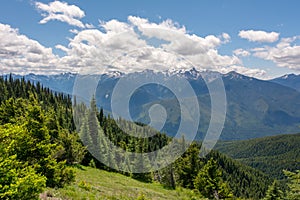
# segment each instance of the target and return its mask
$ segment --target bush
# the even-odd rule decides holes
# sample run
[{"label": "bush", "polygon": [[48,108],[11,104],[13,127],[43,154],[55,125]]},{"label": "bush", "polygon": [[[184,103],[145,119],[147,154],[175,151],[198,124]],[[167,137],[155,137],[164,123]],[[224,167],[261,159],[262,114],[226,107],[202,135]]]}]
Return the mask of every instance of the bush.
[{"label": "bush", "polygon": [[11,156],[4,158],[2,153],[0,160],[0,199],[18,199],[27,200],[38,199],[38,195],[43,191],[43,189],[46,185],[46,177],[41,175],[37,174],[33,167],[21,163],[16,160],[16,156]]},{"label": "bush", "polygon": [[78,185],[79,187],[88,191],[92,190],[91,189],[91,185],[85,181],[84,182],[83,180],[79,182]]}]

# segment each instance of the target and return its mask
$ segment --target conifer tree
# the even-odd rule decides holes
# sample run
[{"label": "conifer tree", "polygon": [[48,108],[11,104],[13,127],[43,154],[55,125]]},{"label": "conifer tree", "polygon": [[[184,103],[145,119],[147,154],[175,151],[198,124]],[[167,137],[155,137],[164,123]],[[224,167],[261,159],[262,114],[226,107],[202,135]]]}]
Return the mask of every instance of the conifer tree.
[{"label": "conifer tree", "polygon": [[276,180],[272,183],[273,184],[269,186],[265,196],[264,200],[282,200],[284,199],[284,195],[283,192],[280,188],[278,182]]},{"label": "conifer tree", "polygon": [[138,180],[145,182],[152,182],[152,174],[149,172],[143,173],[139,173],[142,171],[146,171],[150,170],[150,161],[147,155],[145,154],[137,153],[136,155],[135,153],[134,163],[134,167],[132,177]]},{"label": "conifer tree", "polygon": [[194,185],[197,190],[206,197],[212,199],[222,199],[226,198],[231,197],[233,196],[230,191],[229,186],[222,179],[222,173],[217,164],[213,159],[210,159],[206,164],[199,172],[197,176],[194,181]]},{"label": "conifer tree", "polygon": [[89,130],[93,144],[93,145],[97,147],[98,145],[98,134],[99,122],[97,118],[98,113],[96,104],[96,100],[95,97],[93,97],[90,104],[90,108],[88,114],[88,120]]},{"label": "conifer tree", "polygon": [[197,175],[202,163],[199,156],[199,147],[196,143],[192,143],[190,147],[187,150],[182,156],[182,157],[178,159],[177,164],[178,168],[177,166],[178,183],[183,187],[190,188],[194,188],[193,181]]},{"label": "conifer tree", "polygon": [[21,141],[19,139],[23,140],[22,129],[20,126],[10,125],[12,124],[8,124],[4,127],[0,127],[0,139],[1,143],[0,148],[0,199],[22,199],[26,200],[37,199],[39,194],[43,189],[46,185],[46,177],[41,175],[37,173],[36,169],[27,162],[22,162],[17,159],[17,154],[18,152],[13,149],[15,148],[14,143],[20,144]]},{"label": "conifer tree", "polygon": [[288,182],[289,180],[288,186],[289,190],[287,192],[287,198],[290,200],[299,200],[300,198],[300,170],[296,170],[296,172],[292,172],[285,170],[284,169],[284,173],[288,178]]}]

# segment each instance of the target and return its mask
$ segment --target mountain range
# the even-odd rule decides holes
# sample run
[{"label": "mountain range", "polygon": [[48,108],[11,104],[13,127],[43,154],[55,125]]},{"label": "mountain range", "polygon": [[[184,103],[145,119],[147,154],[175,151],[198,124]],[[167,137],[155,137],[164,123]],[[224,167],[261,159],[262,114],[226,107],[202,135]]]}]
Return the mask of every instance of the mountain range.
[{"label": "mountain range", "polygon": [[[295,133],[300,131],[300,76],[292,74],[269,80],[262,80],[242,75],[236,72],[230,72],[226,74],[221,74],[217,72],[200,72],[194,69],[186,71],[156,72],[149,70],[129,74],[130,78],[145,76],[145,77],[160,76],[164,77],[175,76],[179,76],[184,78],[189,82],[198,98],[201,116],[197,138],[202,140],[208,128],[211,115],[211,101],[207,84],[209,82],[214,82],[217,77],[221,77],[223,81],[227,100],[227,110],[224,128],[221,135],[221,139],[226,140],[237,140],[254,138],[289,133]],[[167,120],[162,130],[171,136],[174,136],[179,126],[180,120],[180,105],[174,93],[167,88],[157,84],[147,84],[134,91],[130,99],[129,105],[131,117],[136,121],[145,123],[149,123],[149,115],[148,111],[153,104],[160,104],[165,107],[167,114]],[[78,75],[70,73],[56,75],[43,75],[29,74],[24,76],[25,79],[35,83],[40,82],[43,86],[48,87],[54,91],[72,94],[73,86]],[[96,91],[96,98],[98,106],[103,108],[108,114],[111,110],[111,101],[112,91],[122,76],[126,75],[122,73],[115,72],[99,75],[99,82]],[[14,78],[20,78],[23,76],[17,75],[13,75]]]}]

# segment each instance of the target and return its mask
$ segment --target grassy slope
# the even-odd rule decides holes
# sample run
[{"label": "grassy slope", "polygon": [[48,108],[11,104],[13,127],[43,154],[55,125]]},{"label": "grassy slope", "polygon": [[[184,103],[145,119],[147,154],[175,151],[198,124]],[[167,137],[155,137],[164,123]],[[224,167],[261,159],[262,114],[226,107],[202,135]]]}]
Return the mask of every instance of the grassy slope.
[{"label": "grassy slope", "polygon": [[82,167],[82,169],[76,168],[76,182],[71,185],[64,188],[58,189],[49,189],[45,192],[49,195],[49,194],[54,197],[58,197],[62,199],[90,199],[88,200],[97,199],[106,199],[110,200],[117,199],[123,199],[127,200],[136,199],[144,195],[145,199],[162,200],[168,199],[169,200],[175,200],[180,199],[184,200],[195,199],[201,199],[191,190],[180,188],[175,189],[177,190],[170,190],[165,188],[157,183],[145,183],[138,181],[126,176],[120,174],[92,168],[88,167]]},{"label": "grassy slope", "polygon": [[283,135],[261,138],[242,141],[237,141],[219,142],[216,147],[219,151],[232,157],[243,163],[260,170],[270,175],[274,178],[284,178],[282,171],[284,169],[292,170],[299,169],[300,163],[300,134],[293,134],[289,135]]}]

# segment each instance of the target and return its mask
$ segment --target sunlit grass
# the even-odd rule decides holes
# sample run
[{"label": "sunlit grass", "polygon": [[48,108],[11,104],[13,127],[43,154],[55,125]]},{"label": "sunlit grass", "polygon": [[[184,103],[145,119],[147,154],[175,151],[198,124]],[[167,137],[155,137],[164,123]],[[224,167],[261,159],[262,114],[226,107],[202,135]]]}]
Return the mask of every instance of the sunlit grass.
[{"label": "sunlit grass", "polygon": [[82,200],[87,199],[91,200],[95,199],[120,200],[118,199],[127,200],[137,199],[170,200],[179,200],[202,199],[194,191],[178,187],[176,190],[167,189],[158,183],[147,183],[141,182],[126,176],[120,174],[97,169],[88,167],[84,167],[80,168],[76,168],[76,174],[77,174],[75,183],[60,189],[49,189],[45,192],[49,196],[55,197],[63,199],[69,199]]}]

